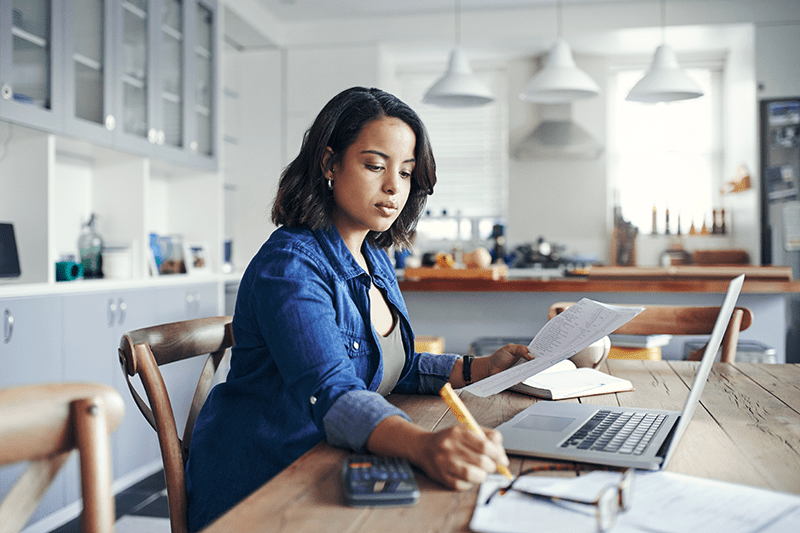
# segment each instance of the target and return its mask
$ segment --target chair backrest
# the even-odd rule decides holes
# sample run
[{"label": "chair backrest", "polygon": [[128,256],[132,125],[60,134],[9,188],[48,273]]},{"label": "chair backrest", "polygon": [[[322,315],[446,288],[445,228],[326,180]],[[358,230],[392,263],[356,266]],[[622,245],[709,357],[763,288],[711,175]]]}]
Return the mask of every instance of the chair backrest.
[{"label": "chair backrest", "polygon": [[124,403],[117,390],[104,385],[88,383],[55,383],[24,386],[0,390],[0,466],[27,460],[28,466],[0,504],[0,531],[17,533],[24,527],[72,450],[77,449],[79,453],[81,488],[83,507],[81,521],[83,533],[108,533],[113,531],[115,518],[109,434],[119,426],[124,414]]},{"label": "chair backrest", "polygon": [[[641,313],[615,331],[618,334],[643,335],[656,335],[660,334],[677,335],[710,335],[719,313],[720,307],[647,305]],[[736,307],[733,312],[721,345],[721,362],[734,363],[735,359],[739,333],[752,325],[753,313],[748,308]],[[551,305],[549,312],[550,319],[574,303],[572,302],[559,302]],[[691,353],[689,360],[701,360],[704,349]]]},{"label": "chair backrest", "polygon": [[[234,344],[230,316],[223,316],[168,323],[131,331],[123,335],[118,352],[121,365],[134,400],[144,416],[157,433],[165,476],[172,533],[187,533],[187,500],[184,467],[188,453],[192,431],[198,414],[213,384],[213,379],[226,352]],[[207,356],[191,404],[182,440],[178,435],[173,409],[159,366],[200,356]],[[129,379],[136,375],[140,377],[148,402],[142,399]]]}]

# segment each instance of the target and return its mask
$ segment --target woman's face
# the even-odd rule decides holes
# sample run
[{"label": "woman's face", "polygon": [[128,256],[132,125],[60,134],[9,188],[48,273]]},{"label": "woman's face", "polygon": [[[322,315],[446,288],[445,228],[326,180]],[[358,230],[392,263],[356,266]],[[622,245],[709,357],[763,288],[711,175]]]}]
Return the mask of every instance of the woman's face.
[{"label": "woman's face", "polygon": [[400,119],[392,117],[384,117],[367,123],[356,140],[326,174],[326,178],[333,180],[333,194],[335,205],[332,218],[337,229],[346,242],[356,238],[358,247],[369,231],[383,232],[389,229],[404,208],[409,195],[415,163],[415,135],[410,127]]}]

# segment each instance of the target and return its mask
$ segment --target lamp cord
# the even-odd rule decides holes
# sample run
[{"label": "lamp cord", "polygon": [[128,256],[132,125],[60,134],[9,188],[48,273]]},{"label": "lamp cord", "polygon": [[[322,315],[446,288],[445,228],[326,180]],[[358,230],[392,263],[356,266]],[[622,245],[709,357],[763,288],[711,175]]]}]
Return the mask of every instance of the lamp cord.
[{"label": "lamp cord", "polygon": [[461,21],[460,19],[461,17],[460,0],[455,0],[455,30],[456,44],[456,48],[460,48],[461,42],[461,30],[460,25]]},{"label": "lamp cord", "polygon": [[562,4],[562,0],[558,0],[557,5],[557,37],[558,39],[562,38],[562,25],[563,15],[562,10],[563,6]]}]

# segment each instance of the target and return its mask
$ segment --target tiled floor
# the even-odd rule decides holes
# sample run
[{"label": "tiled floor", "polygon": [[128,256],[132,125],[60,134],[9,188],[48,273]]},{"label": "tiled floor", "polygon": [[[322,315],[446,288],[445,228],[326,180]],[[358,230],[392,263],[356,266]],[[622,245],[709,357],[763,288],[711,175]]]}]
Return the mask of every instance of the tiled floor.
[{"label": "tiled floor", "polygon": [[[117,495],[115,500],[117,521],[115,525],[115,533],[170,533],[165,482],[163,472],[159,471]],[[81,533],[79,517],[56,529],[51,533]]]}]

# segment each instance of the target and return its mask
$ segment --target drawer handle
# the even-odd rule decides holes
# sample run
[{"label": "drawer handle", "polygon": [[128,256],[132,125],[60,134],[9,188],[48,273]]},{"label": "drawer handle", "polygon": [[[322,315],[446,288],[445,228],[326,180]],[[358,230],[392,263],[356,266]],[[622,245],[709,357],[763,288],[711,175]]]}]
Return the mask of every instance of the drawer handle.
[{"label": "drawer handle", "polygon": [[10,311],[7,308],[4,313],[4,343],[9,343],[12,337],[13,332],[13,328],[14,318]]},{"label": "drawer handle", "polygon": [[127,304],[125,302],[122,298],[119,298],[118,301],[119,316],[118,317],[118,325],[123,325],[125,321],[126,317]]},{"label": "drawer handle", "polygon": [[108,300],[107,315],[107,323],[108,327],[113,327],[116,321],[116,317],[117,305],[112,298]]}]

